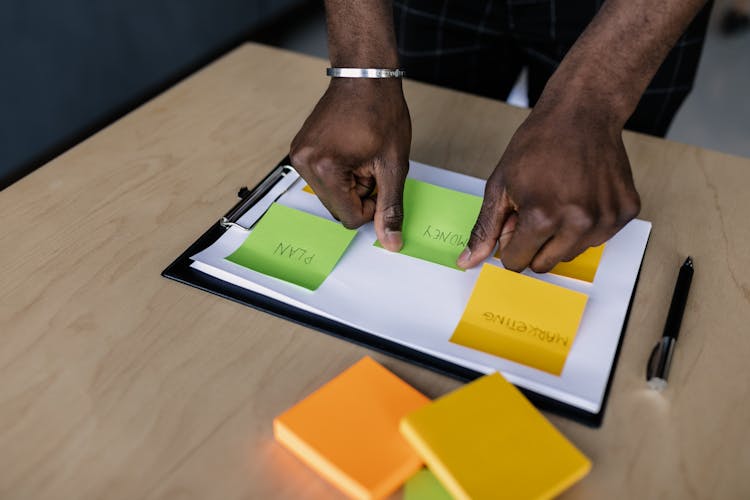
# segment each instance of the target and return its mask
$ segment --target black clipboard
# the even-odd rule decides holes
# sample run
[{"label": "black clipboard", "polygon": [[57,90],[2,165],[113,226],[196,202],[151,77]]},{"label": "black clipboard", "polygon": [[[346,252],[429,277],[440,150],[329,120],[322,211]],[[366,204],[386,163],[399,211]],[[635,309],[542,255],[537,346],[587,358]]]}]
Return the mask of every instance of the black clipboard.
[{"label": "black clipboard", "polygon": [[[283,175],[285,165],[291,165],[287,156],[253,189],[241,188],[238,194],[240,200],[218,221],[207,230],[160,274],[165,277],[313,329],[360,345],[465,382],[476,379],[483,374],[366,332],[317,315],[263,295],[226,282],[190,267],[192,261],[190,257],[212,245],[256,201],[262,199]],[[599,413],[592,413],[523,388],[518,387],[530,401],[540,409],[554,413],[591,427],[599,427],[602,423],[622,344],[640,275],[640,268],[634,286]]]}]

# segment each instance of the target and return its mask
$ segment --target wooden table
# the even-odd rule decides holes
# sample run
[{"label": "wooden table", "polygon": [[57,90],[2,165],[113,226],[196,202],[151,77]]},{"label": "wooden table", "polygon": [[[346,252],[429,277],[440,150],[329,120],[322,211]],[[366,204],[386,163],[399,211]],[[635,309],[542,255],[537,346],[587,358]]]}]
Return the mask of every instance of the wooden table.
[{"label": "wooden table", "polygon": [[[334,497],[337,493],[272,440],[272,418],[370,351],[159,277],[160,271],[233,204],[237,187],[256,183],[287,151],[289,142],[327,84],[323,61],[261,46],[246,44],[0,193],[0,499],[297,498]],[[643,204],[641,216],[654,224],[603,427],[594,430],[554,416],[550,419],[594,461],[591,475],[566,493],[565,498],[750,498],[750,176],[750,161],[680,144],[628,133],[625,138]],[[479,176],[488,176],[526,111],[488,100],[407,81],[405,85],[414,123],[413,159]],[[644,362],[662,329],[679,263],[688,253],[694,256],[697,269],[668,390],[660,396],[645,389]],[[375,353],[374,357],[432,398],[458,386],[455,381]]]}]

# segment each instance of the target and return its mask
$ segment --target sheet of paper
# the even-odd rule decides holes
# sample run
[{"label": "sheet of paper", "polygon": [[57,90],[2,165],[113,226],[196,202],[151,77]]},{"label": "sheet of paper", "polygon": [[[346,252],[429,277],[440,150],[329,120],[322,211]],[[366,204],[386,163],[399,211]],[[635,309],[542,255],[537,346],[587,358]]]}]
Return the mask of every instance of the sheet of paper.
[{"label": "sheet of paper", "polygon": [[228,256],[227,260],[270,276],[301,286],[310,290],[316,290],[331,272],[357,232],[346,229],[340,224],[274,202],[240,247]]},{"label": "sheet of paper", "polygon": [[[456,269],[456,260],[465,247],[481,207],[483,198],[412,179],[406,179],[404,197],[403,248],[399,253]],[[381,246],[378,241],[375,246]]]},{"label": "sheet of paper", "polygon": [[[620,337],[622,327],[651,227],[649,222],[634,219],[607,243],[593,284],[548,273],[539,275],[527,270],[523,274],[588,294],[589,298],[575,342],[561,375],[557,376],[513,361],[450,342],[450,338],[463,313],[480,270],[476,267],[465,272],[373,247],[376,236],[372,223],[362,226],[331,274],[314,293],[302,288],[236,264],[225,259],[245,242],[247,233],[237,228],[230,228],[210,247],[194,255],[192,267],[222,280],[367,332],[399,344],[482,373],[499,371],[514,384],[589,412],[599,411]],[[410,162],[409,178],[415,179],[481,197],[484,189],[484,180],[418,163]],[[280,204],[336,222],[316,196],[303,191],[304,181],[300,179],[277,200]],[[248,227],[256,220],[251,215],[241,217],[239,223]],[[500,266],[500,262],[490,256],[487,262]]]},{"label": "sheet of paper", "polygon": [[484,264],[462,317],[451,338],[451,342],[492,354],[557,375],[561,374],[569,352],[574,342],[587,299],[585,294],[488,264]]}]

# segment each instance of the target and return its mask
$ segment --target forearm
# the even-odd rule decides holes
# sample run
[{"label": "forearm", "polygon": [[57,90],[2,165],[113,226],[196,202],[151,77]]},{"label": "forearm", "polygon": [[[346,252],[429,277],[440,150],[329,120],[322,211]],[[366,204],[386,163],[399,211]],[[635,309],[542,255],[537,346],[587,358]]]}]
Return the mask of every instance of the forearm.
[{"label": "forearm", "polygon": [[327,17],[328,39],[330,59],[333,67],[365,67],[398,68],[398,58],[393,21],[392,4],[390,0],[325,0]]},{"label": "forearm", "polygon": [[650,0],[608,0],[570,50],[547,85],[538,105],[545,107],[556,103],[575,101],[590,104],[607,114],[606,118],[618,126],[623,126],[635,109],[644,91],[672,47],[704,4],[706,0],[665,0],[657,2]]}]

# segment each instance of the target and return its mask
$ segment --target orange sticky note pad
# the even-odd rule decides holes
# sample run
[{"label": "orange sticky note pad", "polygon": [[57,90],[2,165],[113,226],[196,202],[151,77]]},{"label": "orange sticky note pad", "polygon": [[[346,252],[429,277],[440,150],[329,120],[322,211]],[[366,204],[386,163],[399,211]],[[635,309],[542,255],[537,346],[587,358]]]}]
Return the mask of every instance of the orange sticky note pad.
[{"label": "orange sticky note pad", "polygon": [[422,466],[422,460],[399,433],[399,422],[404,416],[428,403],[430,400],[369,357],[365,357],[322,387],[274,420],[274,434],[276,439],[304,462],[350,497],[366,499],[385,497],[392,493]]},{"label": "orange sticky note pad", "polygon": [[587,299],[585,294],[571,290],[488,264],[484,264],[461,319],[450,340],[455,343],[501,357],[557,375],[561,374],[568,354],[574,342]]},{"label": "orange sticky note pad", "polygon": [[[554,274],[593,283],[604,249],[605,244],[597,246],[589,248],[572,260],[568,262],[560,262],[549,272]],[[493,257],[501,260],[499,248]]]}]

